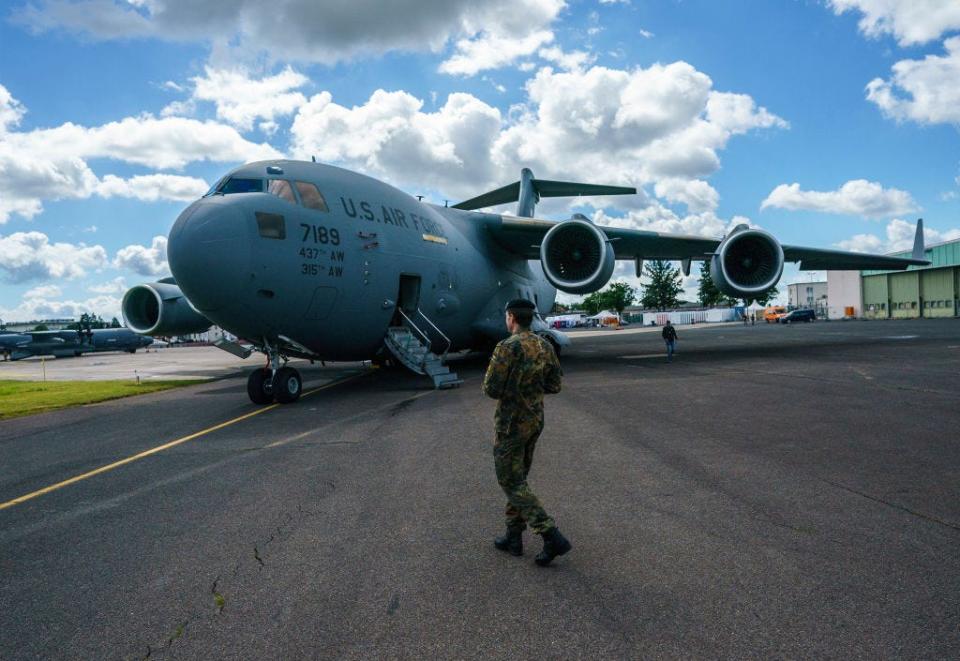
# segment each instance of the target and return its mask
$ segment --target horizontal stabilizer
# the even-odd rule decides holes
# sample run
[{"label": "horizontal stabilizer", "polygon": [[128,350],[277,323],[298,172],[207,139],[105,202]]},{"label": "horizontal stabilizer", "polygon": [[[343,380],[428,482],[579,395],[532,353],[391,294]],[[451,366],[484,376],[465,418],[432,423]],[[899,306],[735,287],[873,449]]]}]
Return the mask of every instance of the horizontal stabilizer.
[{"label": "horizontal stabilizer", "polygon": [[535,180],[535,188],[541,197],[559,197],[589,195],[614,195],[637,194],[637,189],[633,187],[627,187],[604,185],[584,184],[580,183],[542,180]]},{"label": "horizontal stabilizer", "polygon": [[521,180],[454,205],[453,208],[464,210],[473,210],[517,201],[521,202],[518,216],[532,217],[534,203],[544,197],[571,197],[589,195],[615,195],[636,194],[637,190],[633,187],[602,185],[536,179],[528,168],[524,168],[521,174]]},{"label": "horizontal stabilizer", "polygon": [[483,194],[452,206],[457,209],[467,210],[471,210],[493,206],[517,201],[519,199],[520,183],[519,181],[498,189]]}]

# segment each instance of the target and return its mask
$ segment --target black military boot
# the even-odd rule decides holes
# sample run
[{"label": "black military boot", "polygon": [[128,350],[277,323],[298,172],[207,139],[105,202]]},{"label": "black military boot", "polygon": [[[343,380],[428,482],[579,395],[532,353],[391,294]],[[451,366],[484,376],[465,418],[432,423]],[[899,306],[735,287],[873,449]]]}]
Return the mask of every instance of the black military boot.
[{"label": "black military boot", "polygon": [[508,552],[513,556],[523,556],[522,530],[518,529],[508,528],[505,535],[498,537],[494,540],[494,544],[497,549]]},{"label": "black military boot", "polygon": [[544,567],[550,564],[555,557],[565,554],[571,550],[572,546],[570,542],[561,534],[558,528],[555,527],[542,534],[544,543],[543,549],[535,558],[535,563],[539,566]]}]

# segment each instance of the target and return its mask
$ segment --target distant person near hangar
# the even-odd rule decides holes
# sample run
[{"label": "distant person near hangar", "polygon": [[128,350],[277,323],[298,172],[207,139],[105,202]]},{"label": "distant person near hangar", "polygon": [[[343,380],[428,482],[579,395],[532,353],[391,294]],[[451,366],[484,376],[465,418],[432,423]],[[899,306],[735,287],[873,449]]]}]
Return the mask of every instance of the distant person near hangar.
[{"label": "distant person near hangar", "polygon": [[662,337],[665,343],[667,352],[667,362],[672,362],[672,358],[675,350],[675,346],[678,336],[675,328],[668,318],[662,330]]}]

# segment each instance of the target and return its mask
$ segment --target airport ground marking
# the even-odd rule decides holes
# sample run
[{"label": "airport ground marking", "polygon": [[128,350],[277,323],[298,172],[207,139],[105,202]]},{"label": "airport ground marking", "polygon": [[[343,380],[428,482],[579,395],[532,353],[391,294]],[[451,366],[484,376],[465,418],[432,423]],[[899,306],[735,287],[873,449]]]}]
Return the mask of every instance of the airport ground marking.
[{"label": "airport ground marking", "polygon": [[[0,504],[0,510],[6,509],[73,484],[116,469],[128,464],[153,455],[253,417],[267,412],[281,406],[278,402],[174,440],[68,479],[34,491]],[[309,396],[315,393],[363,376],[367,372],[362,372],[335,380],[303,393],[301,399]]]}]

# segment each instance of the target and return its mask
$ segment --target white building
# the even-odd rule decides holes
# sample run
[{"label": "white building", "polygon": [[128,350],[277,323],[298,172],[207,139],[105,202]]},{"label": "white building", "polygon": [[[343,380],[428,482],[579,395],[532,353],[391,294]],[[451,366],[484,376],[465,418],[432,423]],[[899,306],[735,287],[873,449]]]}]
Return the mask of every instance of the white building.
[{"label": "white building", "polygon": [[801,282],[788,285],[788,302],[789,306],[799,308],[811,308],[820,311],[821,309],[826,310],[828,298],[828,281],[820,281],[818,282]]},{"label": "white building", "polygon": [[859,271],[827,271],[828,297],[828,319],[860,318],[863,313],[863,304],[861,282],[861,275]]}]

